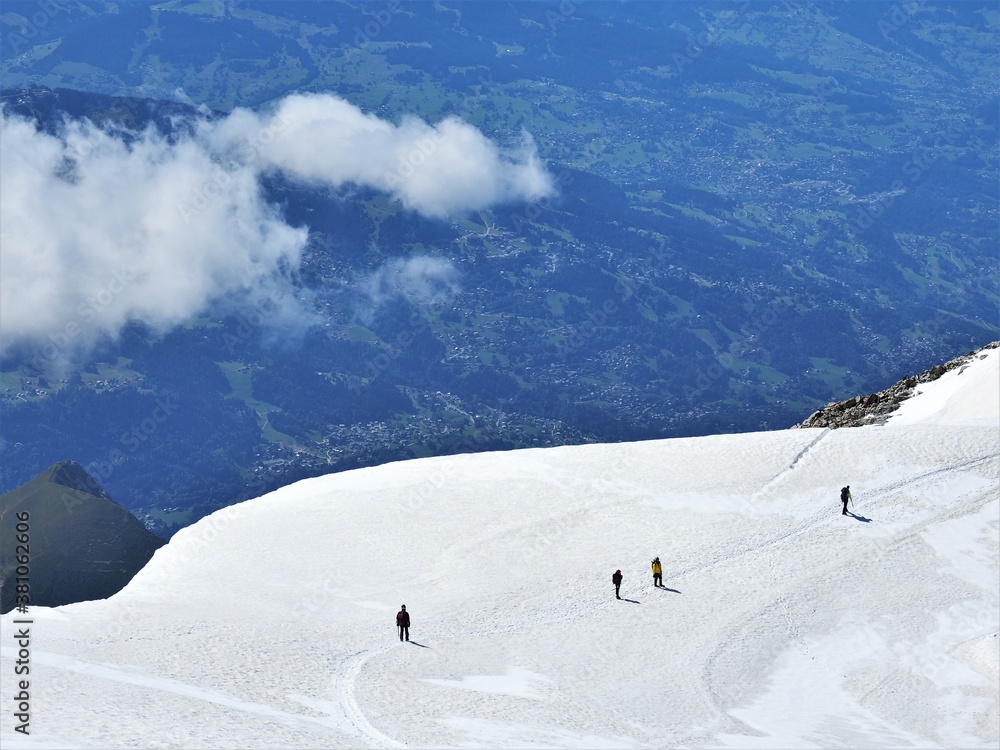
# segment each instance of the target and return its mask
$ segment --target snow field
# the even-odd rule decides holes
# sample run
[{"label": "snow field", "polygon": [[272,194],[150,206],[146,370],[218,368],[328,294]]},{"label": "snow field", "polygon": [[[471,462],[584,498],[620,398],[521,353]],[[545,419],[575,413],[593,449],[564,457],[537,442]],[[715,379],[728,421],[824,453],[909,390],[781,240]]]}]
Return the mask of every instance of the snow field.
[{"label": "snow field", "polygon": [[[954,378],[925,385],[905,420],[874,428],[801,430],[421,459],[308,480],[218,513],[178,533],[123,592],[108,600],[33,611],[31,738],[13,733],[11,615],[0,618],[0,740],[7,747],[652,747],[995,747],[1000,740],[1000,577],[1000,416],[969,419],[971,401],[989,406],[989,388],[1000,387],[996,356],[990,354]],[[411,644],[399,644],[393,616],[403,602],[412,615]],[[855,516],[840,515],[839,488],[852,485]],[[653,588],[649,562],[657,554],[664,563],[664,589]],[[623,570],[622,602],[615,600],[610,576],[617,567]]]}]

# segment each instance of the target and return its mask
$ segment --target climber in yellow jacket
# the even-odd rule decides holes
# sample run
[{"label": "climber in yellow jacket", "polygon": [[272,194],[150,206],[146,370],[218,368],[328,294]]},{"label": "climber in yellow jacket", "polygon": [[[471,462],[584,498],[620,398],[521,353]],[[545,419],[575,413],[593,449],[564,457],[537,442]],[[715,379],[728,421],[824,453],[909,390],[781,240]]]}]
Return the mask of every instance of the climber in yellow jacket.
[{"label": "climber in yellow jacket", "polygon": [[655,586],[662,586],[662,568],[661,563],[658,557],[655,557],[652,561],[652,571]]}]

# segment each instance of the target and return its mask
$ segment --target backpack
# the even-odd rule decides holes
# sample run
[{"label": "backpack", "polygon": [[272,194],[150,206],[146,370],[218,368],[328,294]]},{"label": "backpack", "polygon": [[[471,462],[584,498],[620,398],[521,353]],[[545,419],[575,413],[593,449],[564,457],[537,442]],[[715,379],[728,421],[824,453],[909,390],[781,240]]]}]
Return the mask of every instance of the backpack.
[{"label": "backpack", "polygon": [[847,501],[849,497],[849,490],[847,487],[843,487],[841,491],[841,501]]}]

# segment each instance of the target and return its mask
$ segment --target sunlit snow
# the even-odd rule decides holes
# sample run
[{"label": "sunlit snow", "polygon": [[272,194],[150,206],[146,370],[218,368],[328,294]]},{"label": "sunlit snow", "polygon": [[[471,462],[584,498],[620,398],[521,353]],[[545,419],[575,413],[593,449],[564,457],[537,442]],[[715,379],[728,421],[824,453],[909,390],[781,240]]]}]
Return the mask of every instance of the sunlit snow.
[{"label": "sunlit snow", "polygon": [[[123,592],[108,600],[30,611],[30,737],[16,732],[16,612],[2,617],[0,728],[3,748],[225,747],[256,748],[384,747],[645,748],[997,747],[1000,736],[1000,568],[1000,350],[993,349],[964,369],[923,386],[886,425],[828,431],[816,429],[440,457],[392,464],[307,480],[215,514],[178,533]],[[411,643],[399,642],[393,616],[403,602],[412,616]],[[649,562],[657,554],[664,563],[664,588],[653,587]],[[853,515],[841,515],[839,489],[849,483],[853,493]],[[610,574],[623,570],[622,600],[615,600]]]}]

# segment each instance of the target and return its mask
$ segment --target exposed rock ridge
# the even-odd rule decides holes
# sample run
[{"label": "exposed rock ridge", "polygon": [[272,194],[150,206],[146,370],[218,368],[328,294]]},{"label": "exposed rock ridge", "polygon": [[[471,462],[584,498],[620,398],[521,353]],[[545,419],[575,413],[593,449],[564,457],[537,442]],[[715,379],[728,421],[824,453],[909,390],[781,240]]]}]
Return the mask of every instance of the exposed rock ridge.
[{"label": "exposed rock ridge", "polygon": [[63,461],[51,467],[50,482],[106,500],[111,500],[110,496],[80,464],[74,461]]},{"label": "exposed rock ridge", "polygon": [[792,428],[834,428],[884,424],[892,413],[898,409],[900,403],[912,396],[916,387],[920,384],[934,381],[949,371],[966,367],[973,360],[982,356],[986,350],[1000,348],[1000,341],[995,341],[970,353],[956,358],[942,365],[936,365],[915,376],[908,376],[887,389],[864,396],[858,396],[839,402],[833,402],[818,410],[801,423]]}]

